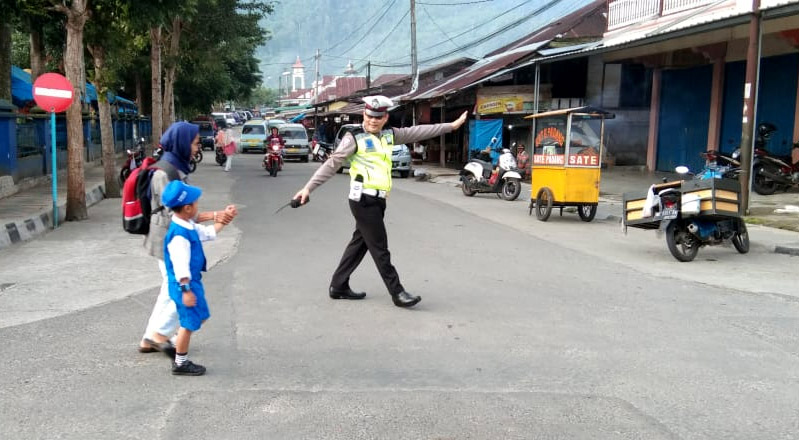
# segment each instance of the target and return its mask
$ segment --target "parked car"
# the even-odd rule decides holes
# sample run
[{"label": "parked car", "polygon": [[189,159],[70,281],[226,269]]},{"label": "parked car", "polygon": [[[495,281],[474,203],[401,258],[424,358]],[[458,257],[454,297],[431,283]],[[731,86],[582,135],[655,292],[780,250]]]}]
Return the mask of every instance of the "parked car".
[{"label": "parked car", "polygon": [[215,136],[216,132],[214,129],[214,123],[209,121],[203,120],[196,120],[191,122],[199,127],[199,133],[201,144],[201,149],[203,150],[208,149],[214,151]]},{"label": "parked car", "polygon": [[310,151],[309,137],[305,127],[301,124],[287,123],[289,124],[283,124],[278,127],[278,133],[285,141],[284,157],[288,159],[298,159],[303,162],[308,162],[308,158]]},{"label": "parked car", "polygon": [[237,125],[237,121],[236,120],[231,113],[219,112],[212,113],[213,118],[222,118],[226,120],[227,125],[232,127],[233,126]]},{"label": "parked car", "polygon": [[393,146],[392,157],[392,170],[399,172],[401,178],[406,178],[410,175],[412,168],[411,162],[412,162],[410,149],[404,144],[402,144]]},{"label": "parked car", "polygon": [[[348,132],[354,129],[361,127],[361,124],[343,124],[339,129],[334,140],[333,151],[337,149],[340,142],[344,135]],[[349,169],[349,162],[345,162],[337,171],[337,173],[342,173],[344,169]]]},{"label": "parked car", "polygon": [[231,127],[228,123],[226,119],[223,117],[214,117],[214,121],[216,125],[218,130],[226,129],[227,128]]},{"label": "parked car", "polygon": [[244,124],[242,130],[238,149],[242,152],[247,152],[252,150],[256,150],[261,152],[265,152],[265,142],[269,132],[267,124],[264,120],[252,120]]}]

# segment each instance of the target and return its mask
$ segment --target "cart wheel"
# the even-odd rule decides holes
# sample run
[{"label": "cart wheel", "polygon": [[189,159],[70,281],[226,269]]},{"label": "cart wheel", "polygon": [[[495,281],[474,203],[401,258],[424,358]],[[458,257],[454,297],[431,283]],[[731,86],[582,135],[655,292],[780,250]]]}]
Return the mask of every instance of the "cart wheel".
[{"label": "cart wheel", "polygon": [[749,249],[749,241],[748,232],[745,224],[742,219],[739,226],[739,230],[733,238],[732,237],[732,242],[735,248],[739,253],[744,254],[748,253]]},{"label": "cart wheel", "polygon": [[537,195],[536,200],[535,206],[537,218],[541,221],[547,221],[551,214],[553,205],[553,195],[550,189],[545,187],[540,189]]},{"label": "cart wheel", "polygon": [[591,222],[595,217],[597,210],[597,205],[581,205],[578,209],[578,214],[581,220],[585,222]]}]

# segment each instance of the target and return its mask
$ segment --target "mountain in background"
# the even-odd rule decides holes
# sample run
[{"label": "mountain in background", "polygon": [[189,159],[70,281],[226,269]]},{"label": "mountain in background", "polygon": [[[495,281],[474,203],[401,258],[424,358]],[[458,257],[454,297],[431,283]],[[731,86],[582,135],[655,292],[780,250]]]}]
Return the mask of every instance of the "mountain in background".
[{"label": "mountain in background", "polygon": [[[410,73],[410,0],[281,0],[275,4],[275,12],[262,24],[271,31],[272,38],[257,51],[265,87],[277,89],[280,73],[289,70],[299,56],[304,65],[306,86],[310,88],[314,75],[314,55],[317,49],[321,51],[320,75],[342,75],[350,60],[361,77],[366,75],[366,60],[372,60],[371,75],[373,79],[384,73]],[[423,69],[460,57],[480,58],[491,51],[526,35],[546,24],[590,3],[590,0],[416,0],[418,61]],[[515,26],[512,24],[538,12],[537,14]],[[496,33],[494,37],[482,42],[477,41]]]}]

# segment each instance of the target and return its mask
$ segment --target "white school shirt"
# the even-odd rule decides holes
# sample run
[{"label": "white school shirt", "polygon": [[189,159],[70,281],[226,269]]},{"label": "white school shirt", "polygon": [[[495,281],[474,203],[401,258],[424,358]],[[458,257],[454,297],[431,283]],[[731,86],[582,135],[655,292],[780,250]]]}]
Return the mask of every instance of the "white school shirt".
[{"label": "white school shirt", "polygon": [[[191,247],[190,243],[185,237],[179,236],[174,236],[167,246],[175,275],[175,279],[179,281],[185,278],[191,279],[190,267]],[[195,223],[193,220],[187,222],[173,214],[171,221],[177,223],[178,225],[190,230],[196,230],[202,242],[214,240],[216,237],[216,231],[213,225],[207,226]]]}]

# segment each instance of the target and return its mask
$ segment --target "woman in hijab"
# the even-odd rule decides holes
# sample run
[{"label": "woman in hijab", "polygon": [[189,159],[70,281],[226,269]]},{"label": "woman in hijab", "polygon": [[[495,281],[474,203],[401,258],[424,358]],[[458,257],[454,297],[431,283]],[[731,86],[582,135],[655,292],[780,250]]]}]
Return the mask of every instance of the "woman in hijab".
[{"label": "woman in hijab", "polygon": [[[139,352],[146,353],[161,351],[174,359],[175,350],[169,339],[177,330],[179,323],[175,303],[170,299],[163,250],[165,236],[171,221],[172,211],[166,208],[161,209],[161,194],[171,180],[179,179],[185,181],[190,171],[190,160],[200,147],[199,126],[185,122],[178,122],[171,125],[159,140],[164,152],[159,161],[152,167],[157,169],[152,173],[150,187],[152,213],[149,231],[145,238],[144,245],[149,255],[157,258],[162,280],[160,291],[139,346]],[[238,214],[235,205],[228,205],[224,210],[204,212],[199,213],[195,221],[199,223],[211,220],[227,224]]]}]

